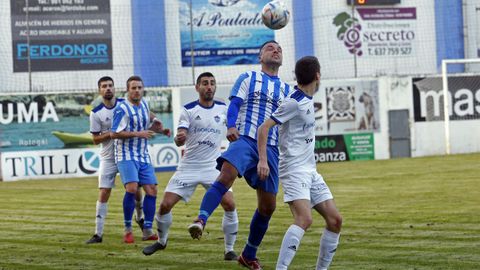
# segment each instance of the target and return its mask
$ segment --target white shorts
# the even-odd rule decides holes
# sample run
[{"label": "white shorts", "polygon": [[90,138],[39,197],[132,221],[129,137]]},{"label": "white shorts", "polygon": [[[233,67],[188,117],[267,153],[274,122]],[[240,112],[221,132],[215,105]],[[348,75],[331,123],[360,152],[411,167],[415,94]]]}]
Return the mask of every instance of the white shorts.
[{"label": "white shorts", "polygon": [[101,160],[100,164],[98,180],[99,184],[99,188],[113,188],[115,185],[115,178],[118,171],[117,165],[116,165],[114,160]]},{"label": "white shorts", "polygon": [[284,194],[284,202],[289,202],[302,199],[309,200],[312,207],[326,200],[333,199],[333,195],[325,182],[322,176],[315,171],[290,171],[282,174],[281,171],[279,177],[283,188]]},{"label": "white shorts", "polygon": [[[210,169],[209,170],[189,171],[176,171],[165,188],[165,192],[169,192],[174,193],[180,196],[185,202],[189,201],[197,186],[201,185],[207,190],[215,181],[220,173],[217,169]],[[228,191],[232,191],[231,187]]]}]

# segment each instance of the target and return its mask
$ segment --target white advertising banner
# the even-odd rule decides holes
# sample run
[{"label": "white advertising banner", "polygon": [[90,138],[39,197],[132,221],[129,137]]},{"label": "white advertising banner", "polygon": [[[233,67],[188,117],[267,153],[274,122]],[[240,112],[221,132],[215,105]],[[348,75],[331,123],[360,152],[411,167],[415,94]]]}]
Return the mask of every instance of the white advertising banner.
[{"label": "white advertising banner", "polygon": [[433,1],[421,1],[405,0],[400,4],[389,6],[381,6],[355,7],[347,6],[344,1],[330,1],[327,6],[321,1],[313,1],[314,19],[314,42],[315,54],[320,60],[322,64],[322,77],[327,78],[344,78],[362,76],[421,74],[436,73],[435,17]]},{"label": "white advertising banner", "polygon": [[[11,181],[33,179],[70,178],[81,177],[97,176],[100,163],[100,148],[83,148],[81,149],[45,150],[41,151],[5,152],[1,154],[1,164],[3,181]],[[173,144],[158,144],[149,146],[149,151],[152,159],[152,163],[156,171],[171,171],[175,169],[180,159],[180,150]]]}]

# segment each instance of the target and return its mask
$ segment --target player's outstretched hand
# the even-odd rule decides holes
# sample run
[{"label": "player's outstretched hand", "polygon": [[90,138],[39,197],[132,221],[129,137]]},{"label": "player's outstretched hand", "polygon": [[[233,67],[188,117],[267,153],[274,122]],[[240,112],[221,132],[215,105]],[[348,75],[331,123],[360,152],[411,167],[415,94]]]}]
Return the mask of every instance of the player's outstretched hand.
[{"label": "player's outstretched hand", "polygon": [[152,123],[149,129],[157,133],[163,133],[161,132],[165,129],[163,129],[163,125],[161,121],[155,118],[152,122]]},{"label": "player's outstretched hand", "polygon": [[163,129],[161,132],[162,134],[168,137],[172,136],[171,135],[171,130],[167,128],[168,129]]},{"label": "player's outstretched hand", "polygon": [[231,142],[235,141],[240,137],[238,129],[236,127],[232,127],[227,130],[227,134],[226,136],[228,141]]},{"label": "player's outstretched hand", "polygon": [[154,136],[155,132],[152,130],[141,130],[143,131],[138,131],[138,135],[137,137],[148,139],[149,139]]},{"label": "player's outstretched hand", "polygon": [[257,173],[259,177],[262,181],[266,179],[269,174],[269,169],[268,162],[265,160],[260,160],[257,165]]}]

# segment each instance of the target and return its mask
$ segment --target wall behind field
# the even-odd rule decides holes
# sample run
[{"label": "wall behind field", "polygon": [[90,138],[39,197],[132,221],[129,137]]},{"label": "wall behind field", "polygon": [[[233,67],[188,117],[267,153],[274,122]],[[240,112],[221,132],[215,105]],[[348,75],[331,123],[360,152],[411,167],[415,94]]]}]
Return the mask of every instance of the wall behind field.
[{"label": "wall behind field", "polygon": [[[148,87],[191,85],[195,76],[206,70],[222,75],[217,77],[220,83],[233,83],[240,72],[252,69],[259,69],[255,49],[266,40],[275,39],[282,45],[284,53],[284,64],[279,75],[286,81],[294,80],[293,67],[296,60],[307,54],[315,54],[321,61],[323,68],[322,72],[325,79],[364,77],[392,75],[434,74],[438,72],[438,58],[460,58],[466,50],[470,56],[478,49],[478,23],[470,8],[478,6],[478,0],[467,0],[467,42],[459,41],[464,35],[462,26],[450,26],[450,17],[457,18],[454,22],[463,21],[463,11],[460,1],[426,1],[402,0],[402,4],[391,6],[369,6],[357,7],[355,11],[343,1],[322,1],[316,0],[300,1],[284,0],[291,13],[291,21],[284,29],[277,31],[269,30],[262,25],[258,14],[266,0],[257,1],[247,0],[240,1],[230,6],[214,6],[207,0],[193,1],[193,49],[197,54],[195,67],[191,68],[190,49],[189,0],[146,0],[142,1],[122,0],[85,1],[78,8],[109,7],[101,12],[72,12],[68,13],[30,12],[30,21],[39,19],[40,25],[32,24],[30,31],[54,30],[42,37],[32,36],[33,45],[64,45],[68,43],[111,42],[106,68],[93,64],[80,63],[62,64],[63,58],[54,56],[44,60],[45,66],[55,71],[41,70],[42,64],[31,73],[32,91],[80,91],[94,89],[97,78],[102,75],[111,75],[121,87],[128,76],[134,74],[141,75]],[[14,54],[17,42],[26,42],[26,36],[21,34],[27,28],[23,25],[26,13],[20,10],[11,11],[13,2],[17,6],[25,5],[25,1],[8,0],[0,2],[0,28],[4,29],[0,43],[0,78],[4,82],[0,87],[0,92],[26,92],[30,90],[28,73],[14,68],[18,64],[26,65],[26,59],[16,59]],[[71,26],[52,26],[58,18],[72,21],[86,18],[107,21]],[[59,6],[30,0],[29,5],[34,8],[55,8]],[[212,61],[205,60],[201,53],[224,54],[223,57],[212,56]],[[72,30],[69,36],[59,34],[58,30]],[[98,29],[100,34],[84,34]]]},{"label": "wall behind field", "polygon": [[[318,107],[317,135],[331,139],[337,136],[367,133],[371,134],[375,159],[390,158],[390,135],[388,113],[392,110],[409,110],[411,156],[437,155],[445,152],[444,122],[439,117],[418,121],[415,115],[421,109],[432,111],[432,102],[415,102],[414,79],[437,76],[442,59],[480,56],[480,26],[478,16],[480,0],[446,1],[426,1],[402,0],[400,5],[358,7],[354,10],[346,4],[346,0],[336,1],[307,0],[303,1],[284,0],[292,15],[290,23],[280,31],[267,30],[258,19],[259,8],[268,1],[243,0],[231,6],[212,6],[208,0],[194,0],[193,50],[196,55],[194,68],[189,57],[190,46],[188,0],[114,0],[85,0],[75,8],[85,8],[86,12],[51,12],[47,10],[61,7],[48,1],[29,0],[29,5],[33,8],[30,14],[32,37],[30,44],[49,47],[79,44],[107,44],[108,54],[77,58],[66,55],[55,56],[42,55],[43,59],[32,58],[34,71],[29,74],[25,69],[25,52],[19,51],[18,43],[26,42],[24,0],[0,0],[0,29],[4,29],[0,43],[0,96],[5,100],[19,93],[62,93],[83,92],[94,96],[98,78],[107,74],[115,79],[117,88],[123,89],[125,80],[132,74],[143,76],[147,88],[172,87],[171,99],[174,130],[183,104],[196,98],[193,82],[197,75],[205,71],[214,72],[218,83],[217,97],[228,102],[229,89],[240,73],[249,70],[259,70],[255,50],[264,40],[275,39],[282,45],[285,59],[279,75],[294,85],[293,67],[296,60],[305,55],[313,54],[319,57],[322,67],[322,91],[314,97]],[[468,93],[454,95],[460,88],[452,91],[453,101],[467,117],[453,115],[450,123],[452,153],[480,152],[480,143],[476,137],[480,132],[480,83],[464,87]],[[375,113],[377,120],[376,127],[360,128],[361,117],[365,112],[364,104],[358,100],[364,92],[375,97]],[[348,93],[351,109],[344,113],[329,111],[328,104],[336,101],[332,93]],[[7,105],[3,103],[0,113],[0,145],[3,153],[8,145],[3,143],[2,130],[7,128]],[[450,68],[451,72],[465,71],[477,72],[480,64]],[[29,113],[31,104],[20,97],[13,101],[21,104]],[[200,56],[209,53],[223,53],[223,57],[210,59]],[[75,26],[52,26],[60,21],[73,22]],[[440,93],[441,88],[426,89]],[[96,65],[94,61],[99,61],[105,65]],[[61,31],[72,31],[67,36]],[[28,154],[18,154],[23,158]],[[37,57],[41,50],[36,50]]]}]

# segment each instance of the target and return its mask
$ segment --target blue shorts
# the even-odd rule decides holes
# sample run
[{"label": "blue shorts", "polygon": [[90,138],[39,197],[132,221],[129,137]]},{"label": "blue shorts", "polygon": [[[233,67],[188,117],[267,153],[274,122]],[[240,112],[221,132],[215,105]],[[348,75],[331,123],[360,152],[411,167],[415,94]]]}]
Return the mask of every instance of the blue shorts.
[{"label": "blue shorts", "polygon": [[156,177],[155,175],[153,166],[149,163],[145,163],[132,160],[125,160],[117,162],[117,165],[123,185],[132,182],[136,182],[142,185],[146,185],[151,184],[156,185],[157,183]]},{"label": "blue shorts", "polygon": [[239,178],[243,176],[251,187],[255,189],[259,188],[267,192],[275,194],[278,192],[279,179],[278,176],[278,157],[279,155],[277,146],[267,146],[267,155],[270,172],[266,180],[260,180],[257,174],[258,156],[257,141],[247,136],[241,136],[238,140],[230,143],[228,148],[217,160],[217,169],[220,170],[224,161],[228,162],[237,169]]}]

